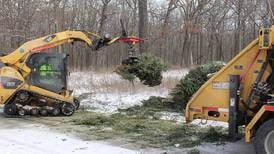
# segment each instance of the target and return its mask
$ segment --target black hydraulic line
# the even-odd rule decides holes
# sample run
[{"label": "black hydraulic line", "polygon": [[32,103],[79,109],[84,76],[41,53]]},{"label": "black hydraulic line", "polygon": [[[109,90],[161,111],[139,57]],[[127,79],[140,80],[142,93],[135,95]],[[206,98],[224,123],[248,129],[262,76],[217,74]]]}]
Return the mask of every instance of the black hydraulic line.
[{"label": "black hydraulic line", "polygon": [[[264,61],[261,69],[256,79],[255,83],[259,83],[261,80],[264,73],[266,69],[268,64],[269,64],[269,55],[268,53],[265,63]],[[247,102],[247,106],[248,106],[252,103],[251,102],[254,98],[255,94],[255,90],[253,89],[252,89]]]},{"label": "black hydraulic line", "polygon": [[[262,67],[261,68],[254,84],[255,84],[259,83],[262,79],[264,73],[266,69],[268,64],[269,64],[270,60],[273,55],[273,51],[268,50],[266,59],[263,63]],[[244,107],[243,115],[247,116],[245,117],[245,121],[248,122],[247,111],[248,110],[252,111],[253,113],[254,111],[255,110],[250,110],[250,107],[249,107],[251,103],[254,99],[256,90],[253,88],[251,91],[251,92],[246,103],[243,103],[245,108]]]}]

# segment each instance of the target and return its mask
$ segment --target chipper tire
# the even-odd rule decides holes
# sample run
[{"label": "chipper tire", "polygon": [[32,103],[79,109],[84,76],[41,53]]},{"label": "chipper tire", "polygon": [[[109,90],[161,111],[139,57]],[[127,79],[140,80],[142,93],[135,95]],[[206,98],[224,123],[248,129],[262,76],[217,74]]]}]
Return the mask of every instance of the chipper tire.
[{"label": "chipper tire", "polygon": [[274,119],[271,119],[262,124],[258,130],[257,130],[255,139],[255,143],[256,153],[259,154],[270,154],[274,153]]}]

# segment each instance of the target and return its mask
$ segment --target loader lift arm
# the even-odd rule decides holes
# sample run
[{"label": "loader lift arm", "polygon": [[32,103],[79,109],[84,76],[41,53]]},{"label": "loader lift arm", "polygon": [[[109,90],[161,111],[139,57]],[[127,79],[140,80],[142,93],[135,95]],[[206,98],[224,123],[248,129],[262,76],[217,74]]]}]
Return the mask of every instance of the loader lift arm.
[{"label": "loader lift arm", "polygon": [[[117,38],[112,40],[109,38],[106,40],[93,33],[85,33],[81,31],[65,31],[61,32],[50,35],[33,40],[27,42],[22,45],[14,51],[6,56],[0,57],[1,62],[9,66],[12,66],[20,70],[24,76],[30,72],[30,69],[25,65],[24,61],[31,52],[39,52],[43,50],[51,48],[67,43],[72,43],[76,41],[80,41],[85,43],[94,50],[97,50],[102,47],[105,46],[109,45],[116,42]],[[92,35],[95,39],[92,40],[88,35]]]}]

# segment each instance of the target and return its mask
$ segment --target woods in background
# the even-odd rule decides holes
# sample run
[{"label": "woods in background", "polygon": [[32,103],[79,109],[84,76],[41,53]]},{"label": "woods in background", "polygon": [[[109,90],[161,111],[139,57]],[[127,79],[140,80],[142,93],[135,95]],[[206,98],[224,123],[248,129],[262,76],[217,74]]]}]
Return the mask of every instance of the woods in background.
[{"label": "woods in background", "polygon": [[[129,34],[139,36],[146,41],[139,46],[141,52],[149,52],[160,57],[170,66],[175,66],[186,67],[195,64],[202,64],[211,61],[228,61],[234,56],[252,40],[257,37],[258,31],[261,26],[269,26],[269,18],[270,14],[266,0],[257,0],[8,0],[0,0],[0,18],[1,22],[0,27],[0,50],[10,52],[26,41],[53,33],[66,30],[83,30],[95,32],[100,34],[109,33],[115,36],[120,36],[120,25],[119,20],[123,19]],[[94,69],[98,70],[102,68],[107,69],[111,69],[121,62],[122,58],[127,56],[126,46],[122,44],[117,44],[98,52],[93,52],[88,48],[84,46],[75,46],[69,45],[58,48],[58,52],[65,52],[70,54],[70,67],[74,69],[89,70]]]}]

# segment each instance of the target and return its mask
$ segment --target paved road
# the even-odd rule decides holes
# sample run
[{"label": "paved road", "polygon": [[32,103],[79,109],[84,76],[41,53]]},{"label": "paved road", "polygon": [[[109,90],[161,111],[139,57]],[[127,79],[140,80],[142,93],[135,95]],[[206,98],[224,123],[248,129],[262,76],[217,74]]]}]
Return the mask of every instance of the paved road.
[{"label": "paved road", "polygon": [[203,145],[198,148],[201,154],[255,154],[255,150],[253,146],[253,144],[247,144],[243,141],[245,140],[241,140],[233,143],[228,143],[224,145],[220,145],[216,146],[215,144],[208,143]]},{"label": "paved road", "polygon": [[6,118],[0,113],[0,153],[3,154],[9,153],[10,154],[33,154],[31,153],[40,154],[52,153],[51,154],[71,153],[75,154],[80,153],[88,153],[107,154],[111,153],[118,154],[135,154],[139,152],[111,145],[107,143],[95,141],[84,141],[78,138],[74,138],[69,136],[65,134],[54,132],[44,125],[40,123],[32,122],[31,120],[27,120],[19,118]]},{"label": "paved road", "polygon": [[[0,153],[8,153],[13,154],[22,153],[20,154],[29,153],[34,153],[39,154],[50,153],[54,154],[65,153],[81,153],[114,154],[158,153],[162,153],[166,151],[169,154],[176,154],[185,153],[189,150],[184,150],[176,148],[167,148],[166,150],[156,149],[143,149],[139,150],[137,146],[133,146],[129,144],[122,145],[118,144],[120,146],[115,145],[104,142],[92,141],[89,139],[85,141],[82,139],[74,137],[77,136],[82,136],[77,134],[72,137],[73,133],[64,131],[54,131],[58,129],[63,130],[62,123],[58,118],[12,118],[6,118],[1,111],[0,107]],[[201,154],[217,154],[221,153],[228,154],[251,154],[255,153],[255,151],[252,144],[247,144],[242,140],[234,143],[230,143],[223,145],[217,146],[211,143],[204,144],[195,148],[200,151]],[[86,132],[80,129],[78,131],[74,126],[69,129],[75,129],[74,131],[78,132],[83,131],[84,135]],[[137,150],[125,149],[129,147]]]}]

